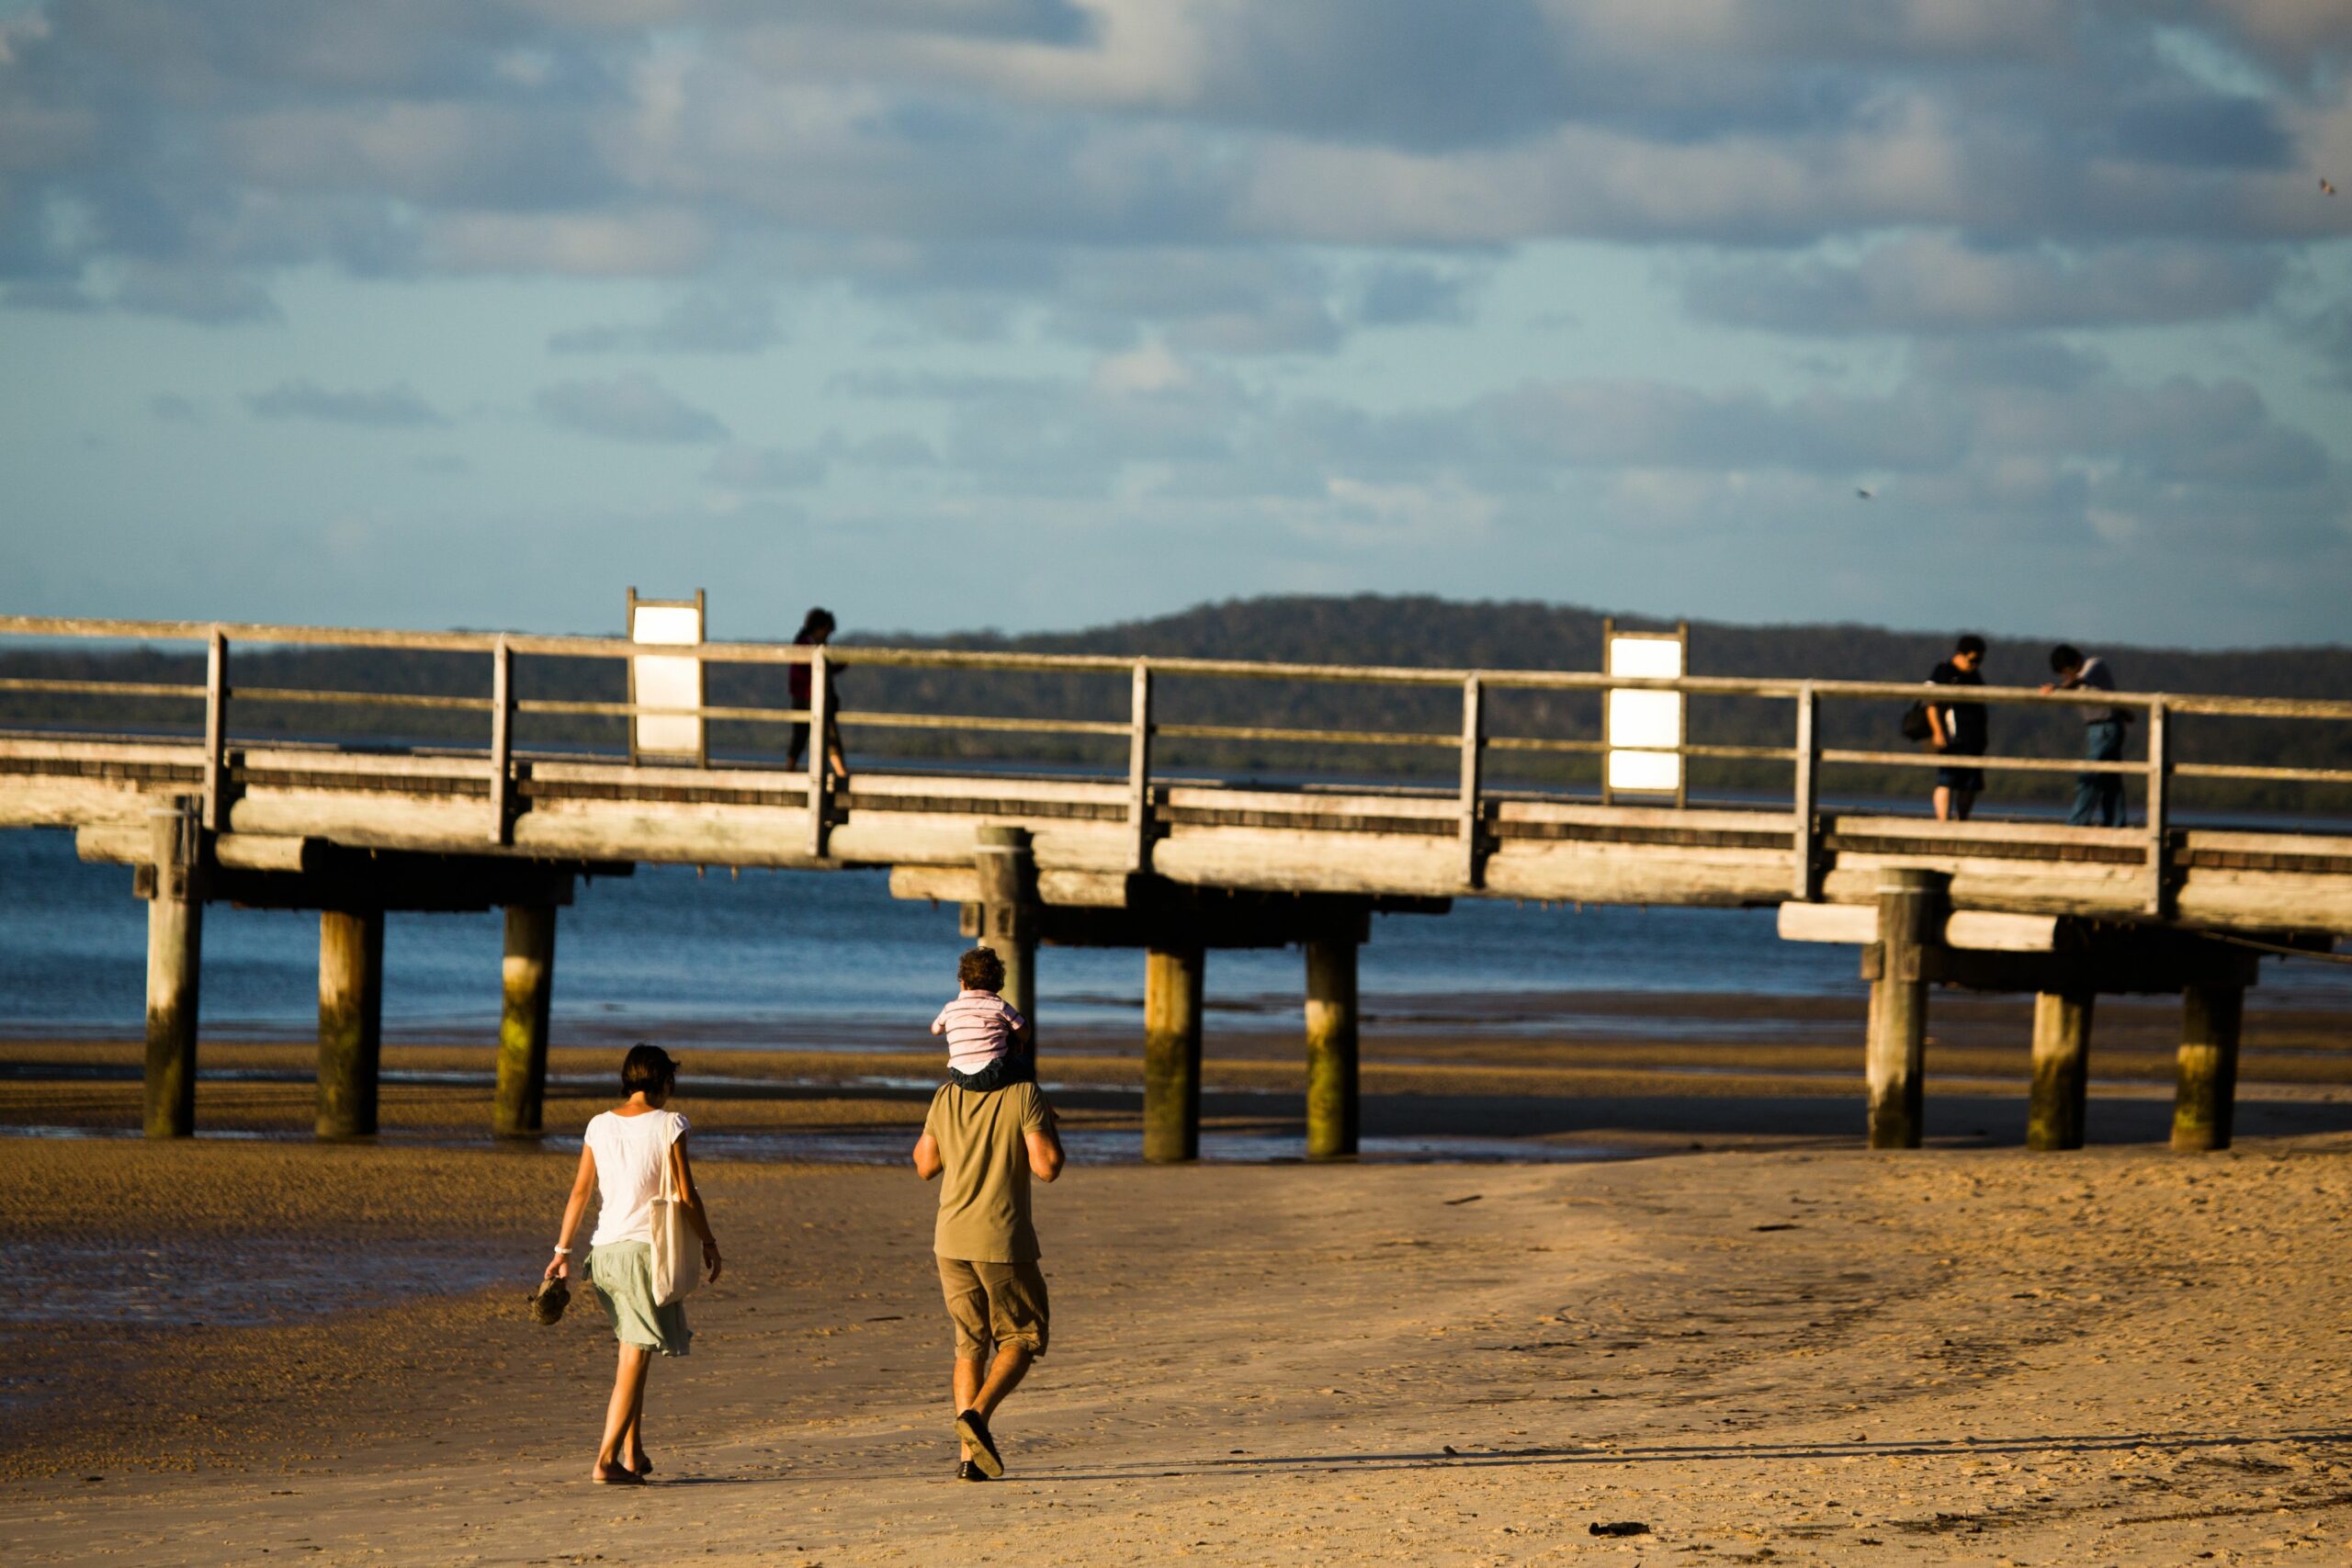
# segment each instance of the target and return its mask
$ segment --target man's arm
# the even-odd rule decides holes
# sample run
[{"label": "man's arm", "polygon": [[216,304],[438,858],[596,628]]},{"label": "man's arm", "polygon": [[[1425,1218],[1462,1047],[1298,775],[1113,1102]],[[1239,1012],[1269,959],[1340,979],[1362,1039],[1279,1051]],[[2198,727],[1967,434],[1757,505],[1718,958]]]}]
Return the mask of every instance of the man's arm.
[{"label": "man's arm", "polygon": [[1024,1140],[1031,1171],[1037,1179],[1050,1183],[1057,1178],[1063,1168],[1065,1157],[1056,1124],[1049,1118],[1042,1126],[1025,1130]]},{"label": "man's arm", "polygon": [[925,1181],[930,1181],[938,1176],[944,1167],[935,1137],[926,1130],[919,1139],[912,1151],[911,1159],[916,1173]]}]

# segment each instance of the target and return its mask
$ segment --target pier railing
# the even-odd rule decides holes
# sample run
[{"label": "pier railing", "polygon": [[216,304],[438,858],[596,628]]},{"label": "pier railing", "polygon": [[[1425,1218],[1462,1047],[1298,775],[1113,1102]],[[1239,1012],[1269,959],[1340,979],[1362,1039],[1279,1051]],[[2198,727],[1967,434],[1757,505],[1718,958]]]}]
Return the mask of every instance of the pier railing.
[{"label": "pier railing", "polygon": [[[1580,693],[1649,690],[1788,705],[1787,746],[1692,741],[1639,748],[1690,760],[1785,764],[1789,769],[1791,897],[1815,897],[1821,777],[1826,767],[1965,768],[2026,774],[2112,774],[2143,782],[2149,910],[2164,912],[2172,781],[2202,779],[2338,787],[2352,784],[2352,768],[2284,766],[2180,756],[2170,721],[2190,715],[2291,724],[2352,724],[2352,702],[2133,692],[2042,692],[2032,688],[1935,686],[1921,682],[1708,676],[1647,678],[1588,671],[1286,663],[1232,660],[722,642],[659,646],[659,654],[727,666],[809,666],[811,699],[806,707],[708,703],[695,706],[518,696],[513,672],[517,657],[616,661],[646,656],[651,647],[622,638],[164,621],[0,616],[0,638],[122,644],[191,643],[205,650],[202,682],[109,681],[26,676],[0,678],[0,693],[77,699],[186,701],[203,741],[202,819],[220,827],[233,717],[242,703],[481,716],[495,838],[506,834],[515,778],[517,719],[677,717],[760,727],[809,725],[808,779],[815,849],[820,852],[833,781],[821,739],[827,720],[874,729],[1084,738],[1124,743],[1130,822],[1141,844],[1149,840],[1156,746],[1164,741],[1250,742],[1337,754],[1354,748],[1408,748],[1459,757],[1458,828],[1466,864],[1476,867],[1490,802],[1523,795],[1487,781],[1489,756],[1589,756],[1610,750],[1608,740],[1588,736],[1492,733],[1490,698],[1504,692]],[[2128,760],[1870,750],[1825,746],[1820,717],[1826,703],[1910,703],[1923,699],[2051,708],[2125,710],[2142,722],[2144,755]],[[1343,683],[1458,693],[1459,725],[1445,731],[1170,721],[1156,714],[1161,682],[1173,680]],[[830,673],[855,667],[1125,677],[1131,694],[1124,718],[1062,717],[837,707]],[[253,646],[474,655],[487,661],[489,694],[245,685],[232,680],[232,649]],[[107,733],[96,724],[74,729],[84,739]]]}]

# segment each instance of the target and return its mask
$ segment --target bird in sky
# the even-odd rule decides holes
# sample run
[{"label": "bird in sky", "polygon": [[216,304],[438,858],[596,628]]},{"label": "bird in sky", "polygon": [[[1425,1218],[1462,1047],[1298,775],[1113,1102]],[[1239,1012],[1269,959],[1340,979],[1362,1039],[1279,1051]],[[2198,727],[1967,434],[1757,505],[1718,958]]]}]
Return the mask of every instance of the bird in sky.
[{"label": "bird in sky", "polygon": [[1865,501],[1872,499],[1875,492],[1871,489],[1858,487],[1856,491],[1857,497]]},{"label": "bird in sky", "polygon": [[2320,188],[2324,195],[2334,197],[2337,193],[2337,189],[2329,179],[2324,176],[2320,180]]}]

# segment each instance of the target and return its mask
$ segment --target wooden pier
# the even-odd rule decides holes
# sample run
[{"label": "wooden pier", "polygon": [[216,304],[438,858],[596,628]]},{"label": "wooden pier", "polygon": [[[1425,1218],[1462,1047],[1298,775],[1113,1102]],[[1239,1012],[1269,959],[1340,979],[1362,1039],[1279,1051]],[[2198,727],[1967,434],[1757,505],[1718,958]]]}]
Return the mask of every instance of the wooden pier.
[{"label": "wooden pier", "polygon": [[[1905,704],[1935,689],[1914,683],[1313,665],[732,643],[663,645],[662,656],[714,664],[814,664],[808,708],[527,700],[516,695],[514,660],[634,660],[647,645],[616,639],[5,616],[0,638],[197,646],[206,653],[201,683],[10,678],[0,688],[88,706],[87,720],[0,730],[0,827],[70,827],[84,859],[129,864],[151,906],[146,1131],[158,1137],[193,1131],[203,906],[214,902],[321,910],[320,1136],[372,1134],[385,912],[503,908],[507,913],[495,1130],[538,1134],[558,916],[577,878],[654,863],[824,869],[888,867],[894,895],[958,905],[964,932],[1004,953],[1012,999],[1031,1009],[1039,945],[1133,946],[1147,953],[1146,1152],[1155,1161],[1197,1156],[1202,995],[1212,949],[1296,945],[1305,949],[1309,1153],[1344,1158],[1357,1148],[1356,952],[1376,910],[1441,914],[1463,897],[1779,908],[1783,937],[1852,943],[1871,985],[1868,1134],[1879,1147],[1919,1144],[1927,1014],[1936,985],[2035,994],[2031,1145],[2079,1147],[2091,1023],[2098,993],[2162,992],[2184,997],[2175,1146],[2226,1146],[2243,995],[2263,952],[2325,952],[2352,932],[2352,835],[2177,825],[2166,807],[2176,781],[2202,778],[2344,786],[2352,773],[2178,755],[2166,719],[2190,714],[2299,725],[2352,723],[2352,702],[1967,688],[1965,701],[2132,711],[2147,754],[2110,764],[2052,756],[1966,758],[1987,771],[2120,773],[2143,782],[2144,820],[2121,829],[1826,810],[1821,778],[1837,767],[1938,767],[1935,754],[1824,748],[1817,716],[1826,704]],[[1495,733],[1490,700],[1510,690],[1677,693],[1781,705],[1787,746],[1713,746],[1681,730],[1646,750],[1677,760],[1670,795],[1589,797],[1494,784],[1489,763],[1507,755],[1610,753],[1607,737]],[[1460,694],[1460,727],[1442,733],[1161,722],[1155,690],[1170,680],[1379,683]],[[1011,717],[835,708],[830,672],[858,666],[1123,677],[1133,693],[1125,719]],[[1125,751],[1125,769],[1093,773],[927,764],[832,773],[820,739],[801,769],[784,768],[783,727],[1089,737]],[[1171,739],[1272,742],[1298,750],[1302,774],[1341,749],[1412,748],[1459,758],[1458,787],[1269,784],[1168,772],[1155,751]],[[395,649],[482,659],[491,696],[240,687],[232,656],[246,647]],[[254,703],[467,714],[481,734],[473,746],[299,741],[238,728]],[[520,721],[558,716],[696,721],[695,753],[678,761],[518,744]],[[1684,804],[1683,764],[1710,757],[1785,768],[1784,801]],[[718,722],[776,731],[772,755],[715,759],[699,727]],[[185,733],[136,732],[105,716],[127,699],[185,705]]]}]

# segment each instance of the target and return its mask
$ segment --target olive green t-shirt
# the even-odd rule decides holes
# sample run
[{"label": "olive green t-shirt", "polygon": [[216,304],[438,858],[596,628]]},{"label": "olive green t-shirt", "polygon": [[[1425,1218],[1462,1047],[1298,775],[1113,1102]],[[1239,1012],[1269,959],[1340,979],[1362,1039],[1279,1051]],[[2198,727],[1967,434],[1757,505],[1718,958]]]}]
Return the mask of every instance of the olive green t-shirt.
[{"label": "olive green t-shirt", "polygon": [[1031,1175],[1024,1134],[1054,1125],[1053,1110],[1035,1082],[1021,1082],[986,1092],[969,1091],[951,1082],[942,1086],[933,1098],[924,1129],[936,1142],[944,1166],[933,1248],[938,1256],[974,1262],[1032,1262],[1042,1255],[1031,1217]]}]

